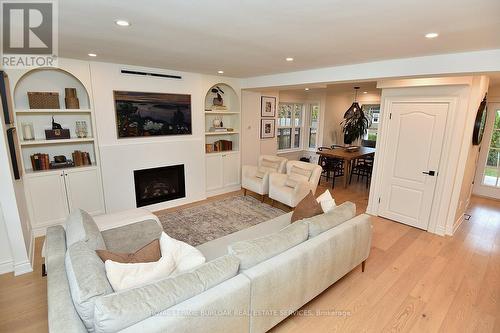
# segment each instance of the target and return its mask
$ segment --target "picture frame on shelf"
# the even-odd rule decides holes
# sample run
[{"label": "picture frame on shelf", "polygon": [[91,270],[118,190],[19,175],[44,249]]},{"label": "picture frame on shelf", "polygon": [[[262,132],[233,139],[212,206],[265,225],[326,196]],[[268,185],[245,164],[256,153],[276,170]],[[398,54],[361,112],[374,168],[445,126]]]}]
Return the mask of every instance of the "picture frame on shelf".
[{"label": "picture frame on shelf", "polygon": [[276,115],[276,97],[262,96],[261,97],[261,117],[275,117]]},{"label": "picture frame on shelf", "polygon": [[275,119],[261,119],[261,139],[275,138]]}]

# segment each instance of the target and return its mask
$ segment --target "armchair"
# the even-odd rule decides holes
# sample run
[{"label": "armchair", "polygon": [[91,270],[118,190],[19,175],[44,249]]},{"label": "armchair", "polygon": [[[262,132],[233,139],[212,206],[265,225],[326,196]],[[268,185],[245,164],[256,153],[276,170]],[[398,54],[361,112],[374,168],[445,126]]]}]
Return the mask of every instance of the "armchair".
[{"label": "armchair", "polygon": [[322,167],[315,164],[298,161],[289,161],[286,166],[287,172],[286,174],[280,174],[274,173],[269,175],[269,197],[274,200],[278,201],[293,208],[311,191],[315,193],[322,171]]},{"label": "armchair", "polygon": [[247,189],[248,190],[261,195],[261,200],[264,201],[264,196],[269,193],[269,175],[272,173],[281,173],[285,172],[287,159],[286,158],[268,155],[263,155],[259,157],[258,166],[243,165],[242,170],[242,187],[246,196]]}]

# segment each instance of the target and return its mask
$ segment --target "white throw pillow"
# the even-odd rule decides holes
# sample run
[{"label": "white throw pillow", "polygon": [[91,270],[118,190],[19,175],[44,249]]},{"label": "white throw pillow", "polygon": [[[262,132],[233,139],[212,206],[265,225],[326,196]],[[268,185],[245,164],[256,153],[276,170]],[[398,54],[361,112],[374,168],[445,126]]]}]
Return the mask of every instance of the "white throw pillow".
[{"label": "white throw pillow", "polygon": [[334,209],[336,206],[335,200],[333,198],[329,190],[327,190],[316,199],[318,203],[320,203],[321,206],[324,213],[327,213]]},{"label": "white throw pillow", "polygon": [[157,262],[141,263],[120,263],[110,260],[106,260],[105,267],[107,277],[111,285],[115,291],[136,287],[166,278],[173,274],[185,271],[201,265],[205,262],[205,257],[198,250],[186,243],[173,239],[163,232],[160,238],[160,248],[162,256]]}]

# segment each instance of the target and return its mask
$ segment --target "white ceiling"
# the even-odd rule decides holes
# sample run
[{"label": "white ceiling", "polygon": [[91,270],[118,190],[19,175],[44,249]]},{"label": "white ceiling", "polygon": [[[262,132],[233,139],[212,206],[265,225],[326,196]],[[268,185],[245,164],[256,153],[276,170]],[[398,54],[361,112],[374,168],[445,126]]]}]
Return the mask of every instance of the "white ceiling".
[{"label": "white ceiling", "polygon": [[[213,74],[222,68],[227,76],[246,77],[378,60],[486,49],[500,48],[500,0],[349,0],[248,0],[244,1],[226,0],[211,1],[181,0],[59,0],[59,56],[89,60],[88,53],[97,53],[95,60]],[[126,28],[115,26],[114,19],[127,19],[133,24]],[[430,41],[422,36],[429,32],[438,32],[440,36]],[[284,57],[294,57],[295,61],[291,63],[285,61]]]}]

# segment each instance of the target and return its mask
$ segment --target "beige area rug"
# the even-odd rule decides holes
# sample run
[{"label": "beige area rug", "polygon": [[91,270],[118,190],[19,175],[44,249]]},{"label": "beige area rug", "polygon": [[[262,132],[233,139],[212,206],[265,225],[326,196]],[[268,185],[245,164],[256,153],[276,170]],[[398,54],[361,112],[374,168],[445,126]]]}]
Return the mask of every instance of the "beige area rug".
[{"label": "beige area rug", "polygon": [[207,242],[252,226],[284,214],[282,210],[261,202],[250,196],[241,196],[228,197],[222,200],[203,204],[197,206],[165,213],[157,213],[165,232],[170,236],[194,246]]}]

